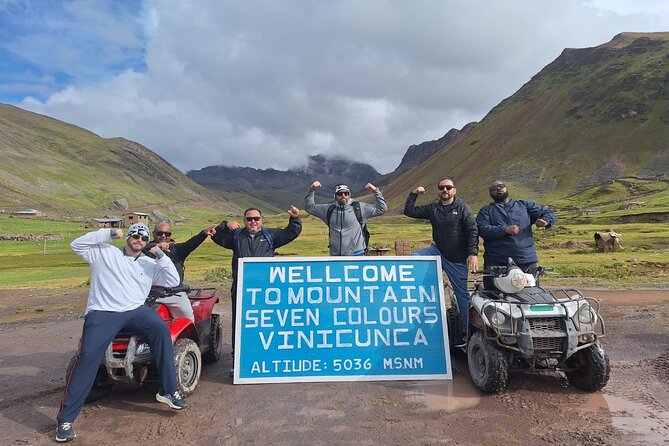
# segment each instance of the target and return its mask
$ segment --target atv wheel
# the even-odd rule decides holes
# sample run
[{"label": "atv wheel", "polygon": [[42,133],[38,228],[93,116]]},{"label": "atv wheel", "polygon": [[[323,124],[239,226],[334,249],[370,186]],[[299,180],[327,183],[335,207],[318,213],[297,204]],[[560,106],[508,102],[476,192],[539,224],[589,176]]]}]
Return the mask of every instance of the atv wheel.
[{"label": "atv wheel", "polygon": [[498,392],[505,388],[509,379],[509,370],[506,356],[502,349],[484,339],[482,331],[476,331],[469,340],[467,347],[468,362],[471,378],[474,383],[482,392],[490,394]]},{"label": "atv wheel", "polygon": [[177,389],[184,395],[188,395],[192,393],[198,385],[201,371],[201,356],[200,351],[197,345],[193,340],[186,338],[180,338],[174,345],[173,349],[177,380]]},{"label": "atv wheel", "polygon": [[[101,364],[99,367],[91,389],[83,402],[90,403],[106,397],[108,396],[112,389],[112,385],[109,379],[106,368]],[[78,355],[75,354],[71,359],[68,365],[66,373],[66,380],[70,376]]]},{"label": "atv wheel", "polygon": [[212,314],[211,319],[211,328],[208,349],[202,356],[203,360],[208,363],[212,363],[219,360],[223,352],[223,336],[220,314]]},{"label": "atv wheel", "polygon": [[575,370],[566,373],[568,380],[575,387],[587,391],[596,391],[601,389],[607,384],[610,374],[610,368],[609,359],[604,349],[598,344],[594,344],[575,353],[567,362],[567,366]]}]

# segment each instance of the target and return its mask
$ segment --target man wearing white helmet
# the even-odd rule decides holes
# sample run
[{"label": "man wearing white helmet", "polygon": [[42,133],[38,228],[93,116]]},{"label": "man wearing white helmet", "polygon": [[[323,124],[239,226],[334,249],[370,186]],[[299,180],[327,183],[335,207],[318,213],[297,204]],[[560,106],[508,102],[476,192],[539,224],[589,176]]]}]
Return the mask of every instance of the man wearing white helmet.
[{"label": "man wearing white helmet", "polygon": [[177,390],[176,373],[173,359],[171,338],[168,327],[153,309],[143,304],[152,285],[171,287],[177,286],[180,280],[178,272],[170,259],[156,245],[150,251],[156,259],[145,256],[142,251],[149,239],[149,229],[142,223],[131,225],[128,231],[125,245],[120,249],[109,242],[123,237],[123,230],[114,228],[106,228],[85,234],[71,242],[72,250],[91,265],[90,289],[84,317],[84,325],[75,364],[66,380],[64,396],[57,418],[56,442],[68,442],[76,436],[72,427],[91,388],[100,363],[107,347],[119,331],[126,330],[136,333],[149,342],[159,372],[160,386],[156,399],[174,409],[181,409],[189,406]]},{"label": "man wearing white helmet", "polygon": [[375,195],[375,204],[361,203],[351,198],[349,187],[343,183],[334,187],[334,195],[335,203],[325,204],[316,204],[314,196],[316,190],[321,189],[320,181],[315,181],[310,185],[309,192],[305,198],[304,205],[306,212],[319,218],[325,222],[329,229],[329,247],[331,256],[353,256],[364,255],[368,248],[369,234],[366,227],[366,222],[368,218],[379,216],[387,213],[387,205],[380,189],[369,182],[364,188]]}]

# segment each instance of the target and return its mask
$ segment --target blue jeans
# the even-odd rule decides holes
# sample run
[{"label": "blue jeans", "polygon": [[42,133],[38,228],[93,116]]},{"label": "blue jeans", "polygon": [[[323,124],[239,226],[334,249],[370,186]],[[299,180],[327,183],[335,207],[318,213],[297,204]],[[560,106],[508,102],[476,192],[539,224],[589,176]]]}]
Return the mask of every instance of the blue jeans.
[{"label": "blue jeans", "polygon": [[58,423],[74,421],[78,415],[91,388],[107,347],[119,331],[125,330],[138,334],[149,343],[158,370],[160,382],[159,390],[161,394],[174,393],[177,389],[176,374],[173,356],[172,342],[169,330],[167,326],[154,309],[143,305],[135,309],[122,312],[98,311],[91,311],[85,315],[83,331],[75,364],[70,374],[66,379],[65,393],[57,417]]},{"label": "blue jeans", "polygon": [[435,245],[433,244],[411,254],[414,256],[440,256],[443,271],[445,272],[453,288],[460,312],[462,334],[464,338],[467,333],[469,302],[469,295],[467,290],[468,268],[466,263],[457,263],[447,260]]}]

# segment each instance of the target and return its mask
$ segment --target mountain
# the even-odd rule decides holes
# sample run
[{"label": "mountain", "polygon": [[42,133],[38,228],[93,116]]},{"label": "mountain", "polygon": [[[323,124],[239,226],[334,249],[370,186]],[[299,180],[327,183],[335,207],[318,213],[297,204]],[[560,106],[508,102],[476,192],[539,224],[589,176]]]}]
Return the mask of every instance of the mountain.
[{"label": "mountain", "polygon": [[210,166],[197,170],[188,171],[186,175],[201,185],[213,190],[237,193],[237,200],[245,206],[260,206],[262,210],[279,211],[287,209],[292,203],[300,208],[309,186],[316,179],[323,184],[322,192],[317,192],[326,200],[331,198],[330,192],[335,185],[343,183],[348,185],[354,194],[361,193],[368,182],[374,182],[382,175],[368,164],[359,163],[339,157],[327,157],[323,155],[313,155],[308,158],[307,165],[285,171],[273,169],[258,169],[247,167],[221,166]]},{"label": "mountain", "polygon": [[179,220],[181,210],[202,206],[223,212],[239,212],[239,207],[221,196],[197,184],[155,153],[137,143],[121,138],[104,139],[87,130],[41,115],[29,112],[10,105],[0,104],[0,208],[10,210],[33,208],[49,213],[78,218],[100,217],[105,214],[119,215],[128,209],[149,212],[155,211]]},{"label": "mountain", "polygon": [[417,166],[401,174],[384,189],[384,195],[396,210],[400,210],[408,193],[420,184],[433,191],[437,180],[444,175],[455,176],[459,194],[476,210],[489,201],[486,185],[498,178],[509,185],[512,197],[535,199],[547,204],[569,205],[569,196],[621,177],[637,177],[669,180],[669,33],[624,33],[616,36],[608,43],[592,48],[564,50],[560,56],[533,77],[514,94],[492,109],[483,120]]},{"label": "mountain", "polygon": [[461,129],[452,129],[439,139],[425,142],[415,145],[411,145],[406,152],[397,168],[392,172],[383,176],[377,181],[381,185],[385,185],[391,182],[401,174],[412,168],[417,166],[425,161],[433,155],[447,146],[455,142],[460,136],[470,132],[476,126],[477,122],[473,122],[466,125]]}]

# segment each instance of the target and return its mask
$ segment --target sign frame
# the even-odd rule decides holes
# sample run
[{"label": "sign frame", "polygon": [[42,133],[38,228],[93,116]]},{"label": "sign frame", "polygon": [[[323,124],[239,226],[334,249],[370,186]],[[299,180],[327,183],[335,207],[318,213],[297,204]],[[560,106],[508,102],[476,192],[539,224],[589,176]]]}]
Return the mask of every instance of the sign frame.
[{"label": "sign frame", "polygon": [[[388,381],[411,380],[448,380],[453,378],[448,335],[448,319],[445,303],[441,258],[437,256],[373,256],[365,257],[350,256],[348,257],[254,257],[240,258],[238,266],[237,303],[233,384],[283,383],[288,382],[329,382],[352,381]],[[347,363],[353,367],[361,365],[360,374],[355,374],[349,369],[343,374],[333,373],[313,375],[290,375],[250,377],[247,369],[242,377],[242,357],[245,353],[243,337],[248,330],[243,326],[245,310],[251,308],[250,297],[246,295],[247,302],[245,302],[245,288],[252,279],[246,276],[245,264],[251,272],[255,268],[265,268],[258,264],[305,265],[323,267],[336,264],[338,268],[361,268],[370,265],[421,265],[436,276],[433,281],[436,287],[436,301],[434,310],[438,315],[438,321],[433,324],[437,332],[431,336],[443,343],[443,350],[440,344],[429,350],[436,360],[443,360],[443,366],[437,366],[438,370],[427,373],[414,373],[366,374],[369,357],[357,365],[347,359],[337,363],[330,359],[325,360],[327,369],[327,361],[331,361],[333,370],[337,364],[340,368]],[[274,364],[276,374],[280,364]],[[263,369],[266,363],[261,357]]]}]

